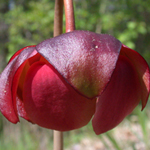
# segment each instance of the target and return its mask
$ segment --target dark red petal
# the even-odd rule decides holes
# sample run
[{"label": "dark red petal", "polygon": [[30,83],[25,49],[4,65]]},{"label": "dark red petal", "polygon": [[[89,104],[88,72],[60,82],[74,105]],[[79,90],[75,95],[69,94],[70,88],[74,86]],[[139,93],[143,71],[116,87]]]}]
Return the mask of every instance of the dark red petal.
[{"label": "dark red petal", "polygon": [[17,51],[10,59],[8,63],[9,63],[17,56],[25,49],[31,47],[35,47],[35,45],[31,45],[33,46],[27,46]]},{"label": "dark red petal", "polygon": [[90,100],[77,93],[64,79],[50,64],[45,64],[41,62],[37,62],[32,65],[29,70],[27,74],[26,79],[24,86],[23,93],[23,99],[25,107],[27,114],[32,122],[37,124],[40,126],[47,128],[63,131],[71,130],[74,129],[79,128],[85,125],[89,122],[95,111],[95,105],[96,103],[94,99]]},{"label": "dark red petal", "polygon": [[34,56],[29,58],[23,62],[23,64],[19,67],[14,76],[13,81],[12,88],[12,92],[13,102],[16,107],[17,104],[18,115],[29,121],[30,121],[28,117],[24,108],[23,97],[22,98],[23,88],[24,82],[26,74],[27,74],[28,70],[32,64],[38,61],[40,61],[41,57],[42,57],[39,53],[35,52],[34,53],[35,55]]},{"label": "dark red petal", "polygon": [[124,56],[120,56],[116,66],[116,68],[108,85],[104,92],[101,95],[98,100],[96,108],[96,112],[92,121],[94,130],[96,134],[100,134],[105,132],[113,128],[119,124],[128,114],[130,114],[140,101],[141,95],[141,88],[136,70],[128,58]]},{"label": "dark red petal", "polygon": [[[25,76],[27,71],[26,68],[28,69],[29,65],[29,63],[28,58],[17,70],[14,76],[12,86],[12,98],[14,106],[18,107],[17,108],[17,114],[27,120],[29,120],[29,119],[25,111],[24,106],[23,100],[22,97],[22,91],[21,87],[22,88],[19,84],[23,85],[21,84],[23,84],[24,80],[25,79],[21,78],[22,74],[25,74]],[[20,80],[22,82],[20,83],[19,82]],[[25,71],[23,71],[24,69]]]},{"label": "dark red petal", "polygon": [[17,111],[16,106],[13,105],[12,96],[12,85],[14,76],[17,70],[22,63],[28,58],[34,55],[33,51],[35,51],[33,46],[25,49],[9,63],[1,74],[0,77],[0,110],[5,117],[10,121],[13,123],[17,123],[19,120],[17,113]]},{"label": "dark red petal", "polygon": [[54,38],[48,39],[36,46],[37,51],[47,59],[57,70],[66,80],[68,82],[79,92],[88,98],[92,98],[100,95],[109,81],[115,67],[122,44],[118,40],[113,37],[109,35],[103,34],[98,34],[87,31],[74,31],[59,36]]},{"label": "dark red petal", "polygon": [[147,63],[141,55],[135,51],[129,48],[124,45],[123,44],[121,51],[121,55],[127,56],[126,57],[130,60],[137,72],[139,79],[141,87],[141,89],[140,93],[142,93],[141,99],[142,103],[142,108],[143,110],[146,105],[148,100],[148,99],[150,91],[150,69]]}]

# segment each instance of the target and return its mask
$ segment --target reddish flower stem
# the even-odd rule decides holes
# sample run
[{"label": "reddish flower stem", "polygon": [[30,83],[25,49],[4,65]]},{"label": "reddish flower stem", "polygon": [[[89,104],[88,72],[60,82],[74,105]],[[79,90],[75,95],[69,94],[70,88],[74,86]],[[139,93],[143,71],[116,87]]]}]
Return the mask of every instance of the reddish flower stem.
[{"label": "reddish flower stem", "polygon": [[[54,31],[53,35],[54,37],[59,35],[62,34],[63,26],[63,0],[55,0],[55,7],[54,24]],[[64,0],[65,11],[66,25],[66,32],[70,32],[74,30],[75,30],[74,12],[73,5],[73,1],[71,0]],[[54,131],[54,143],[53,141],[54,145],[53,150],[63,150],[63,132],[58,131]]]},{"label": "reddish flower stem", "polygon": [[[54,23],[54,31],[53,35],[54,37],[59,35],[62,34],[63,24],[63,0],[55,0],[55,8]],[[54,131],[54,136],[53,134],[54,138],[53,145],[53,150],[63,150],[63,132],[58,131]]]},{"label": "reddish flower stem", "polygon": [[70,32],[74,30],[75,30],[75,23],[74,14],[73,1],[71,0],[64,0],[65,13],[66,23],[66,32]]},{"label": "reddish flower stem", "polygon": [[53,145],[54,143],[53,147],[53,150],[63,150],[63,132],[58,131],[54,130],[54,140]]},{"label": "reddish flower stem", "polygon": [[63,24],[63,0],[55,0],[55,8],[54,23],[54,31],[53,35],[54,37],[59,35],[62,34]]}]

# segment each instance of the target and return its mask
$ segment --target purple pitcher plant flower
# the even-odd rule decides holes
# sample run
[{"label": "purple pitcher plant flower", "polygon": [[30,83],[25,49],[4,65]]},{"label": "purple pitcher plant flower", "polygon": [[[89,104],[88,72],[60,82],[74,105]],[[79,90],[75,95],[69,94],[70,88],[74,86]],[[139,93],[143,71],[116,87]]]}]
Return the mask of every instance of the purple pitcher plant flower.
[{"label": "purple pitcher plant flower", "polygon": [[37,45],[26,47],[18,51],[13,55],[8,64],[0,76],[0,111],[10,122],[15,123],[19,122],[19,116],[34,124],[36,124],[42,127],[62,131],[67,131],[79,128],[85,125],[92,119],[93,128],[96,134],[101,134],[117,126],[126,116],[130,114],[139,103],[141,100],[142,106],[142,110],[146,106],[150,91],[150,70],[148,65],[140,54],[124,45],[118,40],[111,35],[103,34],[98,34],[87,31],[73,31],[44,41]]}]

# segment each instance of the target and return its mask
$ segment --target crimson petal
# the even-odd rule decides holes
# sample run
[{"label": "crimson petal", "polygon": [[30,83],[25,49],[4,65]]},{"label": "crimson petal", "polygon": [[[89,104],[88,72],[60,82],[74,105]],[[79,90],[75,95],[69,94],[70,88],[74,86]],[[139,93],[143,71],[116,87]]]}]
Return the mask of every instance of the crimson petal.
[{"label": "crimson petal", "polygon": [[35,62],[29,69],[27,73],[24,85],[23,93],[23,97],[25,109],[31,121],[43,127],[57,130],[61,131],[65,131],[74,129],[79,128],[85,125],[89,122],[95,111],[96,104],[95,99],[91,100],[90,100],[76,92],[64,79],[54,68],[52,65],[43,63],[44,62]]},{"label": "crimson petal", "polygon": [[29,48],[30,47],[35,47],[35,45],[31,45],[33,46],[27,46],[17,51],[10,59],[8,63],[9,63],[18,55],[25,49]]},{"label": "crimson petal", "polygon": [[11,122],[13,123],[17,123],[19,120],[18,116],[17,111],[16,105],[12,104],[14,103],[12,100],[12,85],[14,76],[16,72],[19,67],[27,58],[31,57],[33,52],[35,49],[35,48],[31,46],[32,47],[28,47],[22,51],[21,52],[20,54],[15,56],[9,63],[1,74],[0,77],[0,110],[5,117]]},{"label": "crimson petal", "polygon": [[141,98],[141,88],[140,83],[137,72],[131,62],[128,58],[124,56],[120,56],[113,74],[110,82],[105,90],[99,98],[97,104],[96,108],[96,112],[92,121],[94,130],[96,134],[100,134],[105,132],[113,128],[119,124],[126,116],[132,112],[135,107],[139,102]]},{"label": "crimson petal", "polygon": [[144,59],[140,54],[124,45],[122,45],[121,54],[122,55],[126,56],[129,60],[130,58],[131,63],[133,64],[135,69],[136,69],[139,79],[141,87],[141,91],[142,95],[141,99],[142,103],[142,110],[143,110],[147,103],[150,91],[150,69],[147,63]]},{"label": "crimson petal", "polygon": [[92,98],[97,96],[101,94],[104,89],[109,81],[115,67],[122,44],[118,40],[113,37],[109,35],[103,34],[97,34],[92,32],[86,31],[74,31],[59,36],[57,37],[46,40],[36,46],[37,51],[48,60],[66,80],[68,82],[79,92],[88,98]]}]

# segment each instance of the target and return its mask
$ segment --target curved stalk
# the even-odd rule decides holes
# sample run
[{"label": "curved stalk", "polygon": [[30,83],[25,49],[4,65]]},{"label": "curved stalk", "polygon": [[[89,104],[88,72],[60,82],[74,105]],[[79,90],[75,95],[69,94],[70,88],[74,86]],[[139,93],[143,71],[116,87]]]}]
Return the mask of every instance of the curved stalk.
[{"label": "curved stalk", "polygon": [[71,0],[64,0],[65,13],[66,23],[66,32],[70,32],[74,30],[75,30],[75,23],[74,14],[73,1]]}]

